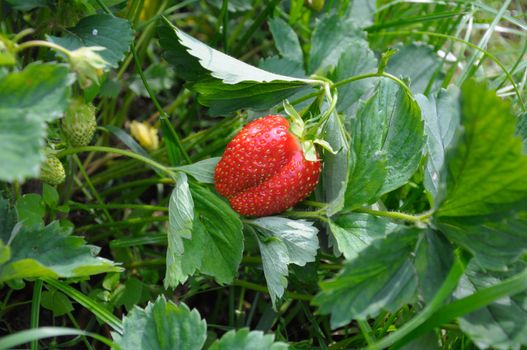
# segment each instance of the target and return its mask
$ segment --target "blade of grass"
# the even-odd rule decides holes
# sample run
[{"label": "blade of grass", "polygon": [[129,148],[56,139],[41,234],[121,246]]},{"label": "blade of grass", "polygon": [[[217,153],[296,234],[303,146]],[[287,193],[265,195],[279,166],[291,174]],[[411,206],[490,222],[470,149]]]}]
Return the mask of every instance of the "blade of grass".
[{"label": "blade of grass", "polygon": [[[38,328],[39,323],[40,307],[42,291],[42,280],[36,280],[34,284],[32,301],[31,314],[30,328],[34,329]],[[38,339],[31,340],[31,350],[38,350]]]},{"label": "blade of grass", "polygon": [[112,349],[120,350],[121,348],[110,340],[97,334],[75,329],[60,327],[42,327],[36,329],[26,330],[0,338],[0,350],[4,350],[13,349],[17,346],[47,338],[53,337],[78,335],[91,337],[110,347]]},{"label": "blade of grass", "polygon": [[102,306],[99,303],[70,286],[61,281],[50,278],[45,277],[41,279],[46,283],[50,285],[59,290],[80,304],[95,315],[115,331],[121,334],[123,333],[123,327],[121,321],[115,316]]}]

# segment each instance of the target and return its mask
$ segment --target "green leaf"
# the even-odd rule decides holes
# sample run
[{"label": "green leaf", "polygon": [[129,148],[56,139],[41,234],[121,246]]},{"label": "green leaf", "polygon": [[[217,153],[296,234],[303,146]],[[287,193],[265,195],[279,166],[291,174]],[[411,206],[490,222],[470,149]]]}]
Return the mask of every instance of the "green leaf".
[{"label": "green leaf", "polygon": [[174,261],[171,265],[176,274],[174,283],[183,283],[190,276],[197,272],[212,276],[220,284],[231,282],[237,271],[243,254],[243,239],[242,224],[238,215],[232,210],[230,206],[210,191],[199,186],[190,186],[195,209],[191,238],[182,237],[181,242],[183,243],[182,250],[173,250]]},{"label": "green leaf", "polygon": [[21,180],[27,177],[37,177],[39,170],[39,165],[44,159],[43,147],[46,134],[46,122],[55,120],[60,117],[67,106],[70,93],[69,85],[73,82],[67,67],[63,65],[46,63],[48,64],[31,64],[22,71],[9,74],[0,80],[0,165],[0,180],[7,181]]},{"label": "green leaf", "polygon": [[53,187],[47,184],[48,183],[43,183],[42,196],[42,198],[44,202],[47,206],[51,208],[55,208],[58,205],[59,201],[59,196],[58,192],[55,187]]},{"label": "green leaf", "polygon": [[381,195],[389,192],[405,184],[416,171],[422,156],[422,151],[425,141],[420,109],[415,101],[397,84],[384,78],[378,84],[373,95],[364,103],[360,105],[356,117],[352,122],[351,138],[352,144],[350,152],[352,163],[345,196],[347,207],[354,207],[363,204],[371,204]]},{"label": "green leaf", "polygon": [[426,303],[430,302],[442,285],[451,269],[454,259],[454,255],[452,246],[440,232],[428,230],[421,237],[416,249],[415,258],[415,266],[418,277],[418,289],[420,295]]},{"label": "green leaf", "polygon": [[181,166],[175,168],[176,170],[184,172],[189,175],[193,177],[198,181],[202,183],[210,184],[214,183],[214,172],[217,164],[221,158],[218,157],[211,158],[196,162],[192,164]]},{"label": "green leaf", "polygon": [[[353,40],[346,50],[339,58],[333,78],[335,82],[357,75],[375,72],[377,68],[377,59],[374,53],[369,49],[368,42],[362,38],[358,38]],[[347,113],[354,104],[368,91],[373,88],[376,79],[362,79],[338,87],[339,94],[336,108],[340,112]]]},{"label": "green leaf", "polygon": [[118,307],[124,305],[127,311],[131,310],[141,299],[143,288],[143,282],[133,277],[129,277],[125,282],[125,284],[120,286],[115,292],[112,298],[112,304]]},{"label": "green leaf", "polygon": [[55,221],[45,227],[29,227],[23,226],[10,244],[11,252],[11,257],[9,261],[0,267],[0,281],[5,281],[17,278],[58,277],[76,277],[85,276],[112,271],[121,271],[122,269],[109,260],[95,256],[99,249],[93,246],[86,245],[83,238],[70,235],[71,231],[62,227]]},{"label": "green leaf", "polygon": [[210,107],[209,113],[213,116],[218,116],[227,114],[243,108],[250,108],[254,110],[267,110],[280,103],[285,99],[298,92],[302,91],[306,91],[307,87],[305,83],[276,81],[266,83],[254,82],[243,82],[233,85],[227,85],[218,80],[212,79],[208,79],[189,85],[189,88],[199,92],[198,101],[205,106]]},{"label": "green leaf", "polygon": [[[419,43],[413,43],[409,45],[397,47],[398,50],[389,61],[386,71],[396,76],[410,79],[410,87],[413,93],[425,93],[427,87],[430,81],[434,78],[431,91],[437,91],[440,87],[444,74],[436,72],[441,65],[441,60],[438,56],[433,47]],[[408,68],[411,61],[411,69]]]},{"label": "green leaf", "polygon": [[342,270],[334,279],[320,282],[321,291],[312,302],[319,307],[319,312],[323,314],[331,314],[331,327],[335,328],[345,325],[353,319],[364,320],[376,316],[383,310],[394,312],[406,304],[414,300],[417,287],[416,273],[412,261],[412,256],[420,230],[401,226],[398,230],[390,234],[384,239],[374,240],[370,246],[360,252],[356,258],[347,262]]},{"label": "green leaf", "polygon": [[318,21],[312,35],[310,55],[308,67],[309,72],[314,73],[320,70],[324,70],[331,66],[336,66],[342,53],[346,51],[357,39],[361,39],[365,37],[364,33],[350,20],[344,18],[340,18],[337,14],[327,14]]},{"label": "green leaf", "polygon": [[164,282],[165,289],[171,287],[175,288],[180,282],[184,282],[191,271],[186,272],[182,271],[182,265],[181,256],[184,254],[183,239],[191,239],[193,226],[194,214],[194,204],[188,183],[186,174],[182,173],[177,173],[175,181],[175,187],[170,197],[169,208],[169,220],[167,237],[168,239],[168,244],[166,264],[166,274]]},{"label": "green leaf", "polygon": [[509,103],[498,97],[494,91],[487,90],[484,85],[470,81],[464,84],[461,94],[461,123],[463,127],[457,146],[447,153],[447,195],[438,212],[438,216],[464,216],[483,215],[499,212],[504,212],[521,207],[525,207],[527,200],[527,156],[523,154],[523,148],[521,139],[515,136],[516,124],[516,118],[511,112]]},{"label": "green leaf", "polygon": [[455,135],[460,125],[460,120],[459,89],[453,85],[446,90],[439,91],[437,95],[433,95],[427,98],[423,95],[416,95],[416,100],[421,109],[425,125],[425,132],[427,136],[426,150],[427,152],[427,160],[424,177],[424,185],[426,189],[435,200],[433,204],[437,204],[442,199],[437,196],[441,193],[440,186],[445,186],[440,181],[444,182],[445,174],[443,174],[443,170],[445,162],[445,154],[448,148],[453,145]]},{"label": "green leaf", "polygon": [[[465,315],[458,319],[461,330],[468,335],[477,346],[482,349],[488,348],[503,349],[517,349],[522,345],[527,345],[527,305],[527,294],[525,292],[502,298],[483,308]],[[476,264],[470,264],[467,268],[465,275],[461,280],[459,286],[454,295],[458,299],[468,296],[478,291],[492,286],[523,271],[526,267],[524,262],[514,265],[508,272],[490,273],[479,269]]]},{"label": "green leaf", "polygon": [[486,269],[493,270],[503,270],[509,264],[518,259],[527,248],[527,216],[524,214],[518,214],[513,212],[505,215],[496,215],[465,217],[441,217],[436,220],[436,224],[445,234],[450,239],[474,255],[475,259],[480,266]]},{"label": "green leaf", "polygon": [[191,310],[183,303],[176,305],[171,301],[167,301],[163,296],[159,296],[154,303],[149,302],[145,309],[135,307],[129,314],[124,317],[123,323],[124,331],[122,336],[112,331],[112,336],[115,342],[123,349],[158,350],[200,350],[205,342],[206,336],[206,322],[202,320],[197,310]]},{"label": "green leaf", "polygon": [[192,83],[188,86],[199,93],[199,102],[206,106],[211,107],[210,114],[215,115],[227,114],[241,108],[251,108],[259,110],[270,108],[314,81],[272,73],[247,64],[212,48],[183,32],[165,19],[165,25],[158,30],[161,45],[164,49],[167,61],[175,67],[177,75]]},{"label": "green leaf", "polygon": [[321,178],[321,182],[323,190],[323,200],[331,205],[328,210],[329,215],[337,213],[343,207],[345,190],[348,177],[348,160],[349,145],[343,121],[337,113],[332,113],[327,121],[324,133],[324,138],[331,146],[335,150],[337,150],[337,154],[332,154],[329,152],[324,152],[323,158],[324,162]]},{"label": "green leaf", "polygon": [[284,350],[289,348],[288,345],[282,342],[274,342],[274,335],[270,334],[266,335],[260,331],[250,331],[246,327],[238,330],[232,330],[226,333],[209,348],[209,350],[230,350],[234,349],[239,350]]},{"label": "green leaf", "polygon": [[367,248],[374,240],[384,238],[389,234],[400,228],[399,226],[384,218],[362,213],[352,213],[340,216],[329,222],[331,232],[337,243],[336,247],[338,252],[343,254],[348,261],[356,258],[360,252]]},{"label": "green leaf", "polygon": [[[228,3],[228,11],[232,12],[245,11],[249,10],[253,8],[252,4],[250,0],[229,0]],[[221,9],[223,2],[223,0],[207,0],[208,2],[212,4],[219,9]]]},{"label": "green leaf", "polygon": [[294,62],[303,63],[303,52],[297,35],[294,31],[289,25],[289,24],[279,17],[275,17],[268,21],[269,28],[273,36],[274,43],[282,57],[287,58]]},{"label": "green leaf", "polygon": [[67,297],[67,296],[60,292],[56,290],[52,290],[50,291],[46,291],[42,292],[41,299],[41,306],[53,312],[53,316],[56,317],[64,315],[70,312],[74,309],[71,302]]},{"label": "green leaf", "polygon": [[256,219],[251,221],[251,223],[258,233],[257,236],[265,275],[269,291],[273,305],[276,305],[276,300],[282,297],[287,286],[288,266],[290,264],[302,266],[309,262],[315,261],[317,250],[319,246],[317,237],[318,229],[312,225],[313,223],[302,220],[292,220],[276,216],[270,216]]},{"label": "green leaf", "polygon": [[20,222],[23,222],[26,227],[38,226],[44,223],[43,219],[46,213],[45,207],[42,200],[41,196],[35,193],[31,193],[24,195],[18,199],[15,206],[19,223]]},{"label": "green leaf", "polygon": [[128,51],[133,38],[133,32],[129,22],[125,19],[116,17],[106,14],[96,14],[81,19],[75,27],[67,29],[63,37],[48,36],[48,40],[66,48],[71,51],[78,49],[82,47],[99,46],[105,48],[105,50],[98,52],[102,58],[108,62],[112,67],[117,68],[119,63]]}]

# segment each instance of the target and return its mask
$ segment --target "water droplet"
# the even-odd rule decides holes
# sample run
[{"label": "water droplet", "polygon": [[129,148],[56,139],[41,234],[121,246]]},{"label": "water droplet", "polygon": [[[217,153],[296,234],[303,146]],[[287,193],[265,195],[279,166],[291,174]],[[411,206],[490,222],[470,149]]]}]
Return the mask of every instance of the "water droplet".
[{"label": "water droplet", "polygon": [[98,34],[98,30],[97,29],[93,29],[92,31],[92,35],[95,36],[99,35]]}]

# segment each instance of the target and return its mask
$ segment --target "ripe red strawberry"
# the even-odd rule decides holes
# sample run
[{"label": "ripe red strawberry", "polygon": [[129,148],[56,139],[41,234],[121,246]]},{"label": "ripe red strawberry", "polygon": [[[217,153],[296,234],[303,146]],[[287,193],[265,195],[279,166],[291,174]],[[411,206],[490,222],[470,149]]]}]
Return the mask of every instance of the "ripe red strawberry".
[{"label": "ripe red strawberry", "polygon": [[310,161],[306,160],[298,139],[289,132],[289,122],[281,116],[270,115],[247,124],[228,144],[222,158],[215,169],[215,186],[219,194],[228,198],[233,209],[242,215],[251,216],[264,216],[279,213],[293,206],[305,198],[314,190],[319,178],[321,165],[319,161]]}]

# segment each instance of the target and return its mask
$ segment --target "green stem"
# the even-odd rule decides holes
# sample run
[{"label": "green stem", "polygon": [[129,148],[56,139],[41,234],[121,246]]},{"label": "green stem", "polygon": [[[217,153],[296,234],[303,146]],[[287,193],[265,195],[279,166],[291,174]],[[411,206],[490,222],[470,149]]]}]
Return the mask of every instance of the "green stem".
[{"label": "green stem", "polygon": [[390,79],[394,81],[402,87],[409,96],[414,96],[411,90],[402,80],[391,74],[383,71],[383,72],[368,73],[350,77],[337,82],[332,86],[337,87],[348,84],[355,81],[371,78],[382,77]]},{"label": "green stem", "polygon": [[68,204],[72,208],[88,210],[93,209],[136,209],[154,211],[168,211],[168,208],[161,206],[148,205],[140,204],[103,204],[105,203],[99,204],[86,204],[74,202],[69,201]]},{"label": "green stem", "polygon": [[423,310],[423,311],[396,331],[367,348],[367,350],[379,350],[387,348],[405,337],[428,320],[434,318],[430,318],[442,305],[445,299],[449,297],[458,284],[459,280],[464,273],[467,261],[461,256],[462,252],[458,251],[456,253],[454,262],[451,269],[444,282],[433,298]]},{"label": "green stem", "polygon": [[31,41],[25,42],[16,46],[15,51],[16,52],[22,51],[22,50],[34,47],[45,47],[53,49],[59,51],[64,54],[68,57],[72,56],[71,55],[70,51],[58,45],[51,42],[40,40],[33,40]]},{"label": "green stem", "polygon": [[375,340],[373,337],[373,331],[371,327],[367,321],[365,320],[357,320],[357,323],[361,331],[361,332],[365,339],[369,346],[373,344]]},{"label": "green stem", "polygon": [[400,212],[390,211],[383,211],[375,210],[367,208],[359,208],[352,210],[355,212],[372,214],[372,215],[392,218],[416,223],[417,222],[425,222],[433,215],[433,211],[426,212],[422,214],[417,215],[413,215]]},{"label": "green stem", "polygon": [[[30,328],[34,329],[38,328],[39,324],[40,304],[41,303],[42,287],[43,283],[41,279],[37,279],[34,284],[32,302],[31,313],[31,317]],[[31,343],[31,350],[38,350],[38,340],[33,340]]]},{"label": "green stem", "polygon": [[81,147],[69,148],[59,152],[57,156],[60,158],[67,155],[79,153],[84,152],[100,152],[118,154],[122,155],[138,160],[155,168],[163,172],[169,176],[167,177],[174,177],[175,175],[169,168],[153,160],[133,152],[126,150],[111,147],[101,146],[83,146]]}]

